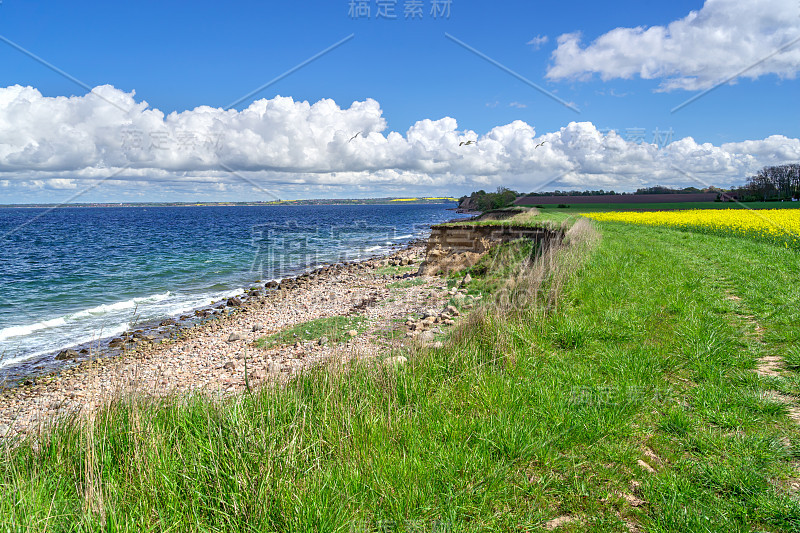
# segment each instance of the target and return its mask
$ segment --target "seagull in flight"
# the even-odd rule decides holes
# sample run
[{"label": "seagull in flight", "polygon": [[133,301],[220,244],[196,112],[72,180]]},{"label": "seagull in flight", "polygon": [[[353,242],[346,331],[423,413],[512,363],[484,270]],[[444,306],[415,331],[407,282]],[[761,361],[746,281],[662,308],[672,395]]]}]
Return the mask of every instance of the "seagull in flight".
[{"label": "seagull in flight", "polygon": [[466,145],[476,144],[474,143],[477,142],[473,140],[469,140],[467,141],[463,141],[459,143],[459,146]]},{"label": "seagull in flight", "polygon": [[355,139],[358,135],[362,133],[363,132],[359,131],[353,136],[349,139],[348,143]]},{"label": "seagull in flight", "polygon": [[547,141],[542,141],[542,142],[536,145],[535,148],[535,149],[539,147],[544,145]]}]

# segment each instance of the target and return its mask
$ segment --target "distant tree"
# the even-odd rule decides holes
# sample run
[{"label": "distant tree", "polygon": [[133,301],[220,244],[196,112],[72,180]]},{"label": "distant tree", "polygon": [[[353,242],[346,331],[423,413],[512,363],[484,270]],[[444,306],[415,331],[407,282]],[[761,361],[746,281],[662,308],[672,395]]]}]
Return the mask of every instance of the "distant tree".
[{"label": "distant tree", "polygon": [[494,201],[496,208],[500,208],[505,207],[512,205],[518,196],[517,192],[505,187],[498,187]]},{"label": "distant tree", "polygon": [[749,178],[744,186],[732,189],[742,201],[764,201],[800,198],[800,163],[775,166],[766,166],[755,175]]},{"label": "distant tree", "polygon": [[502,186],[497,188],[496,192],[492,193],[481,190],[474,192],[468,197],[462,197],[459,203],[459,208],[475,211],[479,211],[483,212],[510,206],[520,194],[515,191]]},{"label": "distant tree", "polygon": [[526,196],[534,196],[532,197],[541,196],[586,196],[609,195],[614,195],[619,194],[614,191],[605,191],[601,189],[599,190],[589,190],[579,191],[575,190],[571,191],[565,191],[557,190],[549,192],[532,192],[527,194]]}]

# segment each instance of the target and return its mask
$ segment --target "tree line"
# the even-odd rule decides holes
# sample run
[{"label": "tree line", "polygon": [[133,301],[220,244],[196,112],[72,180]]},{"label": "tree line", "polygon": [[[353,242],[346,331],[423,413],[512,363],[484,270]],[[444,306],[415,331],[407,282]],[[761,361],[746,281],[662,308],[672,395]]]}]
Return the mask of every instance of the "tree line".
[{"label": "tree line", "polygon": [[459,199],[459,208],[470,211],[479,211],[483,212],[506,207],[511,206],[519,195],[518,192],[505,187],[498,187],[496,192],[491,193],[481,190],[474,192],[469,196],[464,196]]},{"label": "tree line", "polygon": [[[776,166],[766,166],[755,175],[748,178],[744,186],[731,188],[727,191],[712,187],[701,189],[690,187],[675,189],[663,186],[656,186],[637,189],[635,193],[630,193],[600,190],[535,192],[525,194],[525,196],[581,196],[647,194],[665,194],[710,192],[727,193],[741,201],[770,201],[800,199],[800,162]],[[460,197],[459,208],[472,211],[487,211],[511,206],[520,193],[505,187],[498,187],[496,192],[477,191],[468,196]]]},{"label": "tree line", "polygon": [[768,201],[800,199],[800,163],[775,166],[766,166],[755,175],[749,178],[744,186],[732,189],[731,192],[737,194],[739,201]]}]

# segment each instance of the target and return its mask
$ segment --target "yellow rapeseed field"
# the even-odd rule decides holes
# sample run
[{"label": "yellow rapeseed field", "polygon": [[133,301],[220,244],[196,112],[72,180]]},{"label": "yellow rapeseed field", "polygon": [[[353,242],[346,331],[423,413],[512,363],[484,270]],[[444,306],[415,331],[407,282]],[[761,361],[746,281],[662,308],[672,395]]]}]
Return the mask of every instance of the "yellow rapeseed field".
[{"label": "yellow rapeseed field", "polygon": [[800,248],[800,209],[766,209],[762,210],[740,209],[695,209],[687,210],[643,212],[605,212],[585,214],[584,216],[600,221],[612,221],[655,226],[666,226],[699,232],[740,236],[764,240],[792,248]]},{"label": "yellow rapeseed field", "polygon": [[440,200],[457,201],[457,198],[447,197],[424,197],[422,198],[398,198],[390,200],[393,202],[407,202],[423,200],[429,200],[427,201],[436,200]]}]

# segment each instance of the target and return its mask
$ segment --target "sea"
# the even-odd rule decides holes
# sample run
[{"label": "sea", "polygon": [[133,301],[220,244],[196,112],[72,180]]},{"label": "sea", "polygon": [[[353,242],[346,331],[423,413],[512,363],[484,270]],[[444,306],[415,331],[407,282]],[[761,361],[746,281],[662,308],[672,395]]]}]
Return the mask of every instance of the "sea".
[{"label": "sea", "polygon": [[211,305],[219,300],[237,295],[254,285],[297,275],[321,265],[360,260],[384,254],[429,234],[431,225],[461,217],[454,212],[455,204],[397,204],[383,205],[320,205],[0,208],[0,385],[54,369],[54,355],[66,348],[97,345],[140,324],[153,323]]}]

